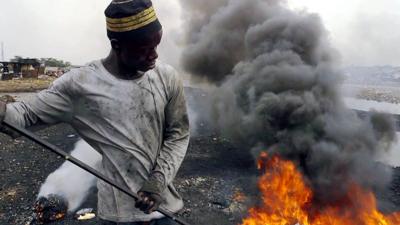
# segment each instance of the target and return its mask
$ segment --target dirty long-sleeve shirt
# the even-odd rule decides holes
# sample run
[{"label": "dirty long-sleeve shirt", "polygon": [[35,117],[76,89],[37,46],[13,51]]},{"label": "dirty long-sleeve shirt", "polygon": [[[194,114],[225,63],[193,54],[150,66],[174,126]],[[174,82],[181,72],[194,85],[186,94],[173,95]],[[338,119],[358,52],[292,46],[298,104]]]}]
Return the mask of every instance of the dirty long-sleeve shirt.
[{"label": "dirty long-sleeve shirt", "polygon": [[[62,122],[70,123],[81,136],[87,142],[102,155],[102,173],[116,182],[128,188],[136,193],[153,172],[161,173],[165,180],[165,188],[163,195],[165,202],[161,207],[172,212],[178,212],[183,206],[183,201],[173,186],[172,182],[179,168],[187,150],[189,139],[189,125],[183,89],[182,81],[172,67],[160,63],[155,68],[136,80],[125,80],[119,79],[109,73],[100,61],[95,61],[87,66],[71,71],[55,81],[49,89],[40,92],[36,97],[31,100],[7,105],[5,121],[24,127],[32,126],[40,122],[51,124]],[[148,221],[160,216],[156,213],[146,215],[134,207],[134,200],[104,182],[98,181],[98,209],[100,218],[112,221],[122,222]]]}]

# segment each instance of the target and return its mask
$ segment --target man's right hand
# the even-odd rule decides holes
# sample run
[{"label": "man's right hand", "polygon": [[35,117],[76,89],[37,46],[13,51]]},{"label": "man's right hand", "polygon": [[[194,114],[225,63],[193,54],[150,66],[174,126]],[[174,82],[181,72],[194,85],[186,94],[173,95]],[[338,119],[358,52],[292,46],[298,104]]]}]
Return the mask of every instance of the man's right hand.
[{"label": "man's right hand", "polygon": [[2,123],[4,120],[6,112],[7,104],[6,102],[0,100],[0,132],[5,134],[15,139],[16,138],[20,137],[20,135],[16,132],[2,125]]}]

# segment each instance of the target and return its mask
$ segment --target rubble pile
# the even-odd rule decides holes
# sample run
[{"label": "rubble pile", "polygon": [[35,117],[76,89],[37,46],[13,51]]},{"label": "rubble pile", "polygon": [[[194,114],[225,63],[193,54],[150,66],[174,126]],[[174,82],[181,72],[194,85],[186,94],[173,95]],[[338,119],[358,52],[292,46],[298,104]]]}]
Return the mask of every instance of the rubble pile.
[{"label": "rubble pile", "polygon": [[386,102],[396,104],[400,104],[400,95],[398,95],[395,93],[390,91],[380,90],[372,88],[365,88],[358,93],[356,97],[362,99],[381,102]]},{"label": "rubble pile", "polygon": [[0,101],[2,101],[8,103],[14,102],[16,101],[14,97],[9,95],[3,95],[1,96],[0,97]]}]

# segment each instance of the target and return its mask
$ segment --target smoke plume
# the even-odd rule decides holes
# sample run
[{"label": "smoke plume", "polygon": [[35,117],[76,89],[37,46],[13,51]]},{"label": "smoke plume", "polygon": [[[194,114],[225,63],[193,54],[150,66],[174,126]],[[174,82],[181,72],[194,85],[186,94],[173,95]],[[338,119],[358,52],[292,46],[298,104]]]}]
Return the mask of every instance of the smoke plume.
[{"label": "smoke plume", "polygon": [[[45,182],[42,186],[39,193],[38,198],[50,196],[53,194],[59,195],[65,198],[68,202],[68,210],[71,212],[76,210],[86,198],[91,187],[95,186],[97,178],[73,164],[69,162],[65,162],[54,172],[48,176]],[[92,147],[82,140],[77,142],[74,149],[71,153],[72,156],[79,159],[93,168],[98,169],[101,162],[101,155],[95,151]]]},{"label": "smoke plume", "polygon": [[183,52],[182,61],[183,68],[189,73],[216,86],[210,106],[214,121],[223,134],[235,140],[242,148],[251,150],[255,153],[268,150],[272,154],[277,153],[286,158],[295,161],[316,193],[317,201],[324,203],[337,200],[347,192],[349,187],[355,182],[368,189],[383,187],[392,177],[388,169],[375,163],[377,157],[388,148],[395,137],[393,123],[388,116],[376,113],[363,120],[344,106],[338,87],[341,82],[341,77],[336,60],[337,54],[329,44],[328,36],[318,15],[303,12],[295,12],[288,9],[283,1],[275,0],[208,0],[200,2],[196,0],[181,0],[185,12],[187,45]]}]

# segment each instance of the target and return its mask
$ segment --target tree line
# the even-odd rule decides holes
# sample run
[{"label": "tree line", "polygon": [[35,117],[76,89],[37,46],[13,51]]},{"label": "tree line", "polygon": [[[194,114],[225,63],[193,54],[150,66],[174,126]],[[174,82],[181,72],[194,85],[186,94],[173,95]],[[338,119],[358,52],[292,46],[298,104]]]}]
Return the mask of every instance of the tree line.
[{"label": "tree line", "polygon": [[67,67],[71,66],[71,64],[70,62],[57,59],[53,58],[39,58],[41,59],[35,58],[24,58],[20,56],[16,56],[9,61],[14,62],[23,63],[29,60],[35,61],[46,66],[47,67]]}]

